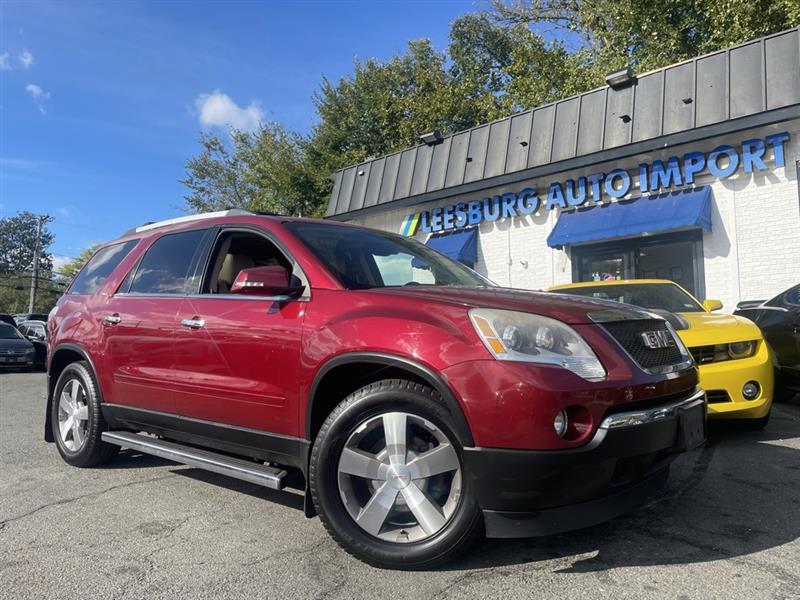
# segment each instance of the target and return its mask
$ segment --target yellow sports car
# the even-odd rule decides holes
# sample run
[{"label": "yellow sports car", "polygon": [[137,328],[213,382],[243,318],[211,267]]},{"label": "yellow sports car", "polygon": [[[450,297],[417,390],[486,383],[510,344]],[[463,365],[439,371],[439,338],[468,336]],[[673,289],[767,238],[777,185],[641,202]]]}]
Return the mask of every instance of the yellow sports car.
[{"label": "yellow sports car", "polygon": [[707,392],[709,418],[742,419],[754,428],[763,428],[768,421],[772,403],[774,384],[773,366],[769,349],[758,327],[746,318],[724,314],[711,314],[723,307],[719,300],[707,300],[701,303],[680,286],[671,281],[644,279],[640,280],[617,280],[585,282],[552,287],[549,291],[572,294],[629,303],[657,313],[669,320],[691,353],[699,368],[700,384]]}]

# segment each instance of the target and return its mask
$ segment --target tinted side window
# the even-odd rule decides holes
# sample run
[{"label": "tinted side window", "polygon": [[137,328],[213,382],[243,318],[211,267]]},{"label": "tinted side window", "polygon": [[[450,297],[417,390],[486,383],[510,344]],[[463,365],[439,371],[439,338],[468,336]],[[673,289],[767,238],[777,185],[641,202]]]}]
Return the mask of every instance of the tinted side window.
[{"label": "tinted side window", "polygon": [[98,251],[88,262],[75,278],[67,293],[74,294],[92,294],[96,292],[119,264],[129,253],[138,242],[138,240],[131,240],[126,242],[109,246]]},{"label": "tinted side window", "polygon": [[786,303],[794,307],[800,307],[800,285],[790,289],[786,294]]},{"label": "tinted side window", "polygon": [[205,230],[193,230],[185,232],[165,235],[154,242],[140,262],[130,286],[129,293],[152,294],[184,293],[186,289],[188,273],[194,255],[205,233]]}]

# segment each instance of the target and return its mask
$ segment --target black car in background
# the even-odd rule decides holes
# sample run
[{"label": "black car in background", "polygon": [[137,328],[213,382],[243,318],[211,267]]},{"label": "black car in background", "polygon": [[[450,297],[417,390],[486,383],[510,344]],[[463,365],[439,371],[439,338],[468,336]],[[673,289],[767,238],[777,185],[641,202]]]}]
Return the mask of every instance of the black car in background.
[{"label": "black car in background", "polygon": [[32,342],[25,338],[17,328],[5,323],[0,323],[0,369],[4,370],[8,368],[31,370],[35,362],[36,351]]},{"label": "black car in background", "polygon": [[787,400],[800,391],[800,285],[796,285],[768,301],[754,301],[740,302],[734,314],[748,318],[758,325],[775,356],[776,363],[776,383],[775,400]]},{"label": "black car in background", "polygon": [[45,369],[49,346],[49,342],[47,330],[47,323],[43,321],[33,320],[21,322],[18,326],[19,331],[33,344],[36,352],[35,366]]}]

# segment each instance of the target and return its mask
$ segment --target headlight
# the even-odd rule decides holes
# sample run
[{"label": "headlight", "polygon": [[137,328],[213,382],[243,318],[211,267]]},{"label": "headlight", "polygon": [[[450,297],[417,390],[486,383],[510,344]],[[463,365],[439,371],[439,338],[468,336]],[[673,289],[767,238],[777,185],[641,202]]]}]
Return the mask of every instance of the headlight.
[{"label": "headlight", "polygon": [[28,348],[30,349],[26,349],[25,354],[35,354],[35,348]]},{"label": "headlight", "polygon": [[732,359],[739,359],[746,358],[753,355],[755,352],[756,345],[754,341],[746,341],[727,344],[727,350],[728,356]]},{"label": "headlight", "polygon": [[602,365],[590,347],[571,327],[557,320],[533,314],[494,309],[472,309],[469,314],[476,331],[486,347],[496,359],[555,365],[563,367],[588,380],[596,380],[604,378],[606,373]]}]

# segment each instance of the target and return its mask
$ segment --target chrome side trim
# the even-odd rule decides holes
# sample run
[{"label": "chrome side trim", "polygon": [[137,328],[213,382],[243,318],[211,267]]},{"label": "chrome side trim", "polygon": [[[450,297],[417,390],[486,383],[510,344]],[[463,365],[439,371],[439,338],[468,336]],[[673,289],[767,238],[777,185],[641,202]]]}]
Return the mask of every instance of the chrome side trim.
[{"label": "chrome side trim", "polygon": [[134,433],[108,431],[101,434],[103,441],[190,466],[206,470],[273,489],[283,489],[283,481],[288,473],[284,470],[250,461],[178,444]]},{"label": "chrome side trim", "polygon": [[113,297],[138,298],[186,298],[199,299],[260,301],[269,303],[308,302],[310,297],[305,298],[301,296],[297,298],[282,295],[274,296],[263,296],[239,294],[181,293],[116,293]]},{"label": "chrome side trim", "polygon": [[619,428],[643,425],[657,421],[666,418],[673,417],[680,411],[691,407],[696,404],[706,404],[706,395],[705,390],[698,388],[689,397],[663,405],[641,410],[618,413],[610,415],[604,418],[600,425],[599,429],[607,430]]}]

